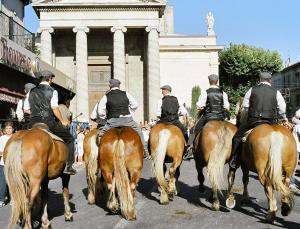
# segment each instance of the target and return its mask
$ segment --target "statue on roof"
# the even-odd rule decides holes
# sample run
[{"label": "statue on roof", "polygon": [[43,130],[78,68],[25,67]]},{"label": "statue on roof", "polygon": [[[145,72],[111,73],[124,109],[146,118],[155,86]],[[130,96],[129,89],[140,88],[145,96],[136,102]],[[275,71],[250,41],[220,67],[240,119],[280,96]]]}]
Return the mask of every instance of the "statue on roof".
[{"label": "statue on roof", "polygon": [[215,35],[214,28],[214,17],[212,13],[213,12],[209,12],[206,16],[207,30],[207,35]]}]

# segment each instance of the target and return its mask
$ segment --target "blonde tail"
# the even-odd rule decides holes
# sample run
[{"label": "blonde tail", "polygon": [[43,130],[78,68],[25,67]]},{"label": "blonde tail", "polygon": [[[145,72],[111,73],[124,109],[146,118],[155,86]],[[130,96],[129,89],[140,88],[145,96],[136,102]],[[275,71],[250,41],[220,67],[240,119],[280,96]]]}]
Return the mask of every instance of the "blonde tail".
[{"label": "blonde tail", "polygon": [[158,183],[161,188],[164,189],[165,192],[168,193],[168,186],[164,175],[163,166],[166,154],[169,139],[171,135],[171,134],[169,130],[164,129],[159,132],[159,136],[158,145],[156,151],[154,155],[153,162],[153,167],[154,173],[156,177]]},{"label": "blonde tail", "polygon": [[22,140],[16,140],[10,144],[7,149],[7,158],[5,163],[4,170],[10,192],[12,200],[12,212],[10,222],[8,227],[9,229],[13,228],[20,218],[21,217],[26,217],[29,212],[28,203],[29,184],[29,180],[27,175],[25,171],[23,170],[21,161],[22,145]]},{"label": "blonde tail", "polygon": [[120,206],[122,214],[126,219],[135,219],[134,199],[131,191],[130,182],[125,162],[125,146],[123,140],[119,140],[114,142],[113,147],[113,155],[114,171],[114,175],[116,187],[120,202]]},{"label": "blonde tail", "polygon": [[278,132],[272,132],[271,137],[271,141],[269,153],[269,158],[265,173],[265,174],[270,180],[271,184],[275,190],[276,190],[280,191],[282,195],[287,196],[291,196],[291,193],[289,187],[288,187],[283,183],[282,176],[282,153],[281,153],[283,146],[283,136]]},{"label": "blonde tail", "polygon": [[227,152],[225,136],[226,132],[225,132],[224,128],[217,130],[218,140],[218,144],[215,145],[214,148],[210,154],[207,167],[207,174],[211,183],[213,189],[220,191],[222,185],[224,181],[224,176],[223,178],[224,170],[224,165],[226,160],[226,156]]}]

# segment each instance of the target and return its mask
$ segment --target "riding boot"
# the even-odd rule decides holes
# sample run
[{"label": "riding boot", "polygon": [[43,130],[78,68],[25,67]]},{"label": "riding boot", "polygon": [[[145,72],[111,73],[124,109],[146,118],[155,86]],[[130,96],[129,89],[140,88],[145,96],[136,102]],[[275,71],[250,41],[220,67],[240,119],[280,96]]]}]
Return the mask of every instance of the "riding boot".
[{"label": "riding boot", "polygon": [[239,149],[241,139],[233,139],[232,153],[232,157],[229,163],[229,167],[234,170],[238,169],[239,165],[239,154],[240,150]]},{"label": "riding boot", "polygon": [[75,175],[77,171],[73,168],[73,164],[75,159],[74,156],[74,145],[73,141],[67,144],[68,152],[68,157],[66,163],[65,169],[63,173],[71,175]]}]

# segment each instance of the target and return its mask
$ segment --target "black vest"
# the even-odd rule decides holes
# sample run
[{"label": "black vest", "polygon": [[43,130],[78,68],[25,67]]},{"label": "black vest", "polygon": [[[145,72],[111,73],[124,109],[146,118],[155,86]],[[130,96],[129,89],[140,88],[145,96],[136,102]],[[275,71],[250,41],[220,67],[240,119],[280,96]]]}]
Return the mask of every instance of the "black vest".
[{"label": "black vest", "polygon": [[127,96],[125,91],[122,91],[118,89],[114,90],[109,91],[106,95],[107,99],[106,107],[107,111],[107,117],[108,119],[115,118],[119,118],[121,114],[122,115],[128,115],[130,114],[129,107],[129,100]]},{"label": "black vest", "polygon": [[179,104],[177,98],[174,96],[167,95],[162,98],[161,115],[161,120],[170,121],[171,121],[179,119],[178,113],[179,109]]},{"label": "black vest", "polygon": [[39,85],[31,90],[29,96],[29,101],[31,113],[31,118],[38,118],[46,121],[55,120],[55,117],[53,111],[51,107],[51,99],[53,95],[54,90],[51,86],[43,84],[39,84]]},{"label": "black vest", "polygon": [[249,110],[248,114],[249,118],[255,118],[272,119],[276,119],[277,117],[277,91],[270,86],[262,83],[253,87],[252,88],[250,99]]},{"label": "black vest", "polygon": [[217,88],[210,88],[206,90],[207,94],[207,97],[205,111],[206,115],[208,113],[220,114],[223,113],[224,109],[223,91],[221,89]]}]

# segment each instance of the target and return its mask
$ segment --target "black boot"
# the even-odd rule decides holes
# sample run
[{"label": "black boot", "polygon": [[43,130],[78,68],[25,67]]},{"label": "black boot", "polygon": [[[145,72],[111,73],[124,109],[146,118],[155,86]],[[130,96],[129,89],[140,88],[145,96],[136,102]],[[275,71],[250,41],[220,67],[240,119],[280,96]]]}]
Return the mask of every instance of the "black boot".
[{"label": "black boot", "polygon": [[238,169],[239,166],[238,161],[238,155],[236,152],[231,159],[229,163],[229,167],[234,170]]},{"label": "black boot", "polygon": [[66,164],[65,169],[63,173],[71,175],[75,175],[77,172],[73,167],[73,162],[69,161],[67,161]]},{"label": "black boot", "polygon": [[189,160],[194,158],[194,150],[193,145],[189,145],[191,146],[188,146],[185,153],[183,157],[183,160]]},{"label": "black boot", "polygon": [[241,151],[240,142],[242,140],[238,139],[233,139],[233,143],[232,152],[233,155],[230,161],[229,162],[229,167],[234,170],[238,169],[239,165],[239,152]]},{"label": "black boot", "polygon": [[75,159],[74,156],[74,143],[73,141],[67,144],[68,153],[68,157],[67,159],[65,168],[63,173],[71,175],[74,175],[78,172],[72,167]]}]

